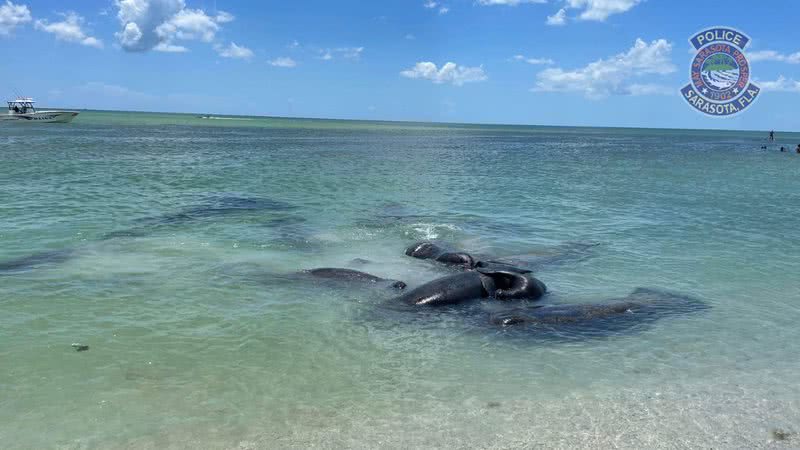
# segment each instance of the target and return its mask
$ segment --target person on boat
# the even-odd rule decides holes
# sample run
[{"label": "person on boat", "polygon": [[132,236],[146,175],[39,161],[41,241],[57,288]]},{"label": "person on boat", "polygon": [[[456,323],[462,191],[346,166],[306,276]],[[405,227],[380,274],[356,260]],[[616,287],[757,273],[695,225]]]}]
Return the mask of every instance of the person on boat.
[{"label": "person on boat", "polygon": [[14,105],[13,108],[14,112],[18,114],[20,113],[20,110],[18,105]]},{"label": "person on boat", "polygon": [[769,141],[774,141],[774,130],[772,131],[770,131],[769,136]]}]

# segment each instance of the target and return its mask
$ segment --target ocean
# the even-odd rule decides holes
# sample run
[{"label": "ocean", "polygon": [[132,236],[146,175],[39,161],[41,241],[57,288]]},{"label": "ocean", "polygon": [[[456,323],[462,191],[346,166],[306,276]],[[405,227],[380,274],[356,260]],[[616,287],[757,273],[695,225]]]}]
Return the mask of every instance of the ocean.
[{"label": "ocean", "polygon": [[[86,111],[68,125],[8,124],[0,128],[0,442],[2,449],[391,448],[793,448],[800,446],[800,282],[800,181],[799,134],[782,133],[768,146],[763,132],[432,124],[265,118],[203,119],[193,115]],[[453,270],[403,255],[406,247],[419,240],[432,240],[478,255],[527,261],[550,290],[539,305],[597,304],[626,296],[641,286],[698,298],[709,308],[611,333],[549,340],[532,329],[491,326],[482,314],[461,314],[457,308],[416,314],[388,308],[395,293],[382,286],[317,281],[301,271],[321,267],[351,268],[418,286]],[[481,311],[491,311],[497,303],[484,299]]]}]

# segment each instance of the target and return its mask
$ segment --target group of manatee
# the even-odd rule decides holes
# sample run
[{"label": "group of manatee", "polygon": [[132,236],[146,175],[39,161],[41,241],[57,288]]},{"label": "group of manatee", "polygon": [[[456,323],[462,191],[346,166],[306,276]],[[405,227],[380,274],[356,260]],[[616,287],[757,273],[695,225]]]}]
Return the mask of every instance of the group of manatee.
[{"label": "group of manatee", "polygon": [[[264,226],[280,230],[286,225],[295,225],[304,219],[291,215],[291,212],[297,208],[286,202],[264,198],[248,197],[231,194],[206,195],[202,201],[177,211],[161,215],[144,217],[133,220],[134,226],[107,232],[99,236],[99,241],[107,241],[117,239],[142,237],[164,229],[232,216],[241,217],[248,215],[257,215],[265,210],[275,214],[263,221]],[[48,250],[0,262],[0,276],[17,274],[41,267],[64,263],[80,254],[81,247]]]},{"label": "group of manatee", "polygon": [[[536,303],[547,296],[547,286],[533,275],[533,270],[545,265],[561,264],[583,258],[591,244],[573,244],[565,246],[556,254],[533,260],[509,258],[480,258],[462,251],[454,251],[432,242],[414,243],[404,251],[407,256],[446,266],[452,269],[451,273],[410,289],[404,281],[388,280],[357,270],[345,268],[320,268],[303,271],[304,275],[316,279],[385,286],[399,293],[386,304],[392,308],[405,307],[410,313],[447,308],[460,308],[471,311],[483,311],[474,304],[488,302],[499,306],[492,309],[483,323],[493,326],[520,328],[533,331],[535,335],[589,337],[635,329],[637,325],[650,323],[664,317],[701,311],[709,307],[703,302],[692,297],[654,289],[639,288],[624,298],[605,300],[597,303],[540,305]],[[252,213],[263,210],[277,211],[283,214],[293,209],[292,205],[274,200],[223,195],[214,197],[206,203],[169,214],[137,220],[134,228],[110,232],[101,236],[101,240],[141,236],[162,227],[224,216]],[[0,275],[10,275],[53,264],[62,263],[75,256],[79,249],[68,248],[41,252],[12,260],[0,261]],[[272,218],[268,225],[277,227],[296,223],[299,219],[285,216]]]},{"label": "group of manatee", "polygon": [[[626,297],[606,300],[598,303],[576,304],[530,305],[543,299],[547,293],[547,286],[534,276],[532,270],[515,266],[505,261],[476,259],[470,253],[449,250],[433,242],[423,241],[407,247],[405,254],[414,258],[431,261],[453,268],[454,272],[411,289],[402,281],[385,279],[363,272],[346,268],[319,268],[306,271],[312,277],[353,282],[378,283],[401,292],[388,302],[388,306],[402,306],[411,311],[466,306],[474,306],[476,302],[491,302],[503,305],[487,315],[485,323],[492,326],[522,328],[538,336],[563,339],[586,338],[610,335],[635,329],[640,325],[651,323],[660,318],[702,311],[709,308],[703,301],[692,297],[656,289],[638,288]],[[471,307],[470,312],[482,310]]]}]

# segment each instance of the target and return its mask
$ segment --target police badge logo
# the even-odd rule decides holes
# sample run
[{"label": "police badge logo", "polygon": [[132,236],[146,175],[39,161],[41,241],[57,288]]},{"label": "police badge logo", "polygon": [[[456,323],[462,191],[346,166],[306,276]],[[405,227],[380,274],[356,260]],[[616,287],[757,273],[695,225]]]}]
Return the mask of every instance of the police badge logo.
[{"label": "police badge logo", "polygon": [[750,43],[750,38],[740,31],[725,27],[714,27],[695,34],[689,41],[698,52],[692,61],[691,68],[690,84],[681,89],[682,96],[693,108],[705,114],[716,117],[728,117],[742,112],[756,100],[761,91],[759,87],[750,81],[751,77],[750,66],[744,52],[745,47]]}]

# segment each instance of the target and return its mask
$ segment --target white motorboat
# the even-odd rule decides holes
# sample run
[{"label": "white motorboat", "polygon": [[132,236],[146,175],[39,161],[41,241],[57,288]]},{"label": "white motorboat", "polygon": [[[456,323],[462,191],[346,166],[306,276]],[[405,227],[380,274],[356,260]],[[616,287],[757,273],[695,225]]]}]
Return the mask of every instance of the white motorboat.
[{"label": "white motorboat", "polygon": [[0,121],[9,121],[32,122],[45,123],[67,123],[73,120],[79,113],[75,111],[69,111],[51,110],[37,111],[34,106],[34,102],[32,98],[18,98],[13,101],[8,101],[8,113],[5,115],[0,114]]}]

